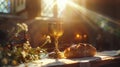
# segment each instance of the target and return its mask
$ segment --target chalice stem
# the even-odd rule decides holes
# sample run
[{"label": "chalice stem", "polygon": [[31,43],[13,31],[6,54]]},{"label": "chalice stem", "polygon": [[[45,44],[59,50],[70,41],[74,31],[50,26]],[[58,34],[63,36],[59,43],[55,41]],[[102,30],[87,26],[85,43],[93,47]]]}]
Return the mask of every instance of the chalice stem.
[{"label": "chalice stem", "polygon": [[59,52],[58,43],[58,38],[55,38],[55,48],[56,52]]}]

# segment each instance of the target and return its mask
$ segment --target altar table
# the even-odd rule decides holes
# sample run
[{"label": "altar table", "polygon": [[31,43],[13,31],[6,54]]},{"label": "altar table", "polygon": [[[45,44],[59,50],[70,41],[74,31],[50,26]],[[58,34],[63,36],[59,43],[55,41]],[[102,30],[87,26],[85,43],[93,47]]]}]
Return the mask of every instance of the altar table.
[{"label": "altar table", "polygon": [[38,60],[27,63],[21,64],[16,67],[99,67],[109,64],[116,63],[120,63],[120,57],[118,56],[117,56],[120,52],[119,50],[113,50],[111,51],[107,51],[97,52],[97,54],[93,57],[88,57],[80,58],[66,59],[48,59],[50,58],[42,59]]}]

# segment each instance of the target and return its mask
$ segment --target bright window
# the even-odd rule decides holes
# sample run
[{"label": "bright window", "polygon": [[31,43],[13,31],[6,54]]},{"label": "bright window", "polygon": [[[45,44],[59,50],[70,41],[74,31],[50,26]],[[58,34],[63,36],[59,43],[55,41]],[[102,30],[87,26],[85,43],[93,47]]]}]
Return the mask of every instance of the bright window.
[{"label": "bright window", "polygon": [[0,13],[10,13],[10,0],[0,0]]},{"label": "bright window", "polygon": [[53,6],[54,0],[41,0],[41,10],[42,8],[41,13],[42,16],[53,17],[54,13],[53,15]]},{"label": "bright window", "polygon": [[56,12],[57,10],[57,17],[60,17],[67,3],[67,0],[41,0],[41,16],[50,17],[54,17],[55,11],[55,9],[53,8],[57,7]]}]

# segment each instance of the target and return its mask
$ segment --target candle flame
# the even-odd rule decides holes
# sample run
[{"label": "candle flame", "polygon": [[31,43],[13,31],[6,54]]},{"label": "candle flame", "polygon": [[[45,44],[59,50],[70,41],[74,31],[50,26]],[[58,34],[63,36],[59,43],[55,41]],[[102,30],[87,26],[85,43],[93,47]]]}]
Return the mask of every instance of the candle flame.
[{"label": "candle flame", "polygon": [[77,33],[75,37],[77,39],[82,39],[82,36],[81,35]]}]

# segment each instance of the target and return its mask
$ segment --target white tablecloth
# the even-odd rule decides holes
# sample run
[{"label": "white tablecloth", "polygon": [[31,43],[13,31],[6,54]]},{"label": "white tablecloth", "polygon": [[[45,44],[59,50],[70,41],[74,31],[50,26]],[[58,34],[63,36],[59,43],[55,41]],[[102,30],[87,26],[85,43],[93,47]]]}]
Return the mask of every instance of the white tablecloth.
[{"label": "white tablecloth", "polygon": [[112,50],[114,51],[107,51],[99,52],[94,56],[96,57],[86,57],[82,58],[68,59],[44,59],[38,60],[31,62],[23,64],[21,64],[18,66],[16,67],[45,67],[52,66],[63,65],[70,64],[79,63],[79,66],[82,67],[90,67],[90,63],[88,62],[92,61],[103,60],[109,59],[113,59],[113,56],[118,55],[118,53],[120,52],[116,51]]}]

